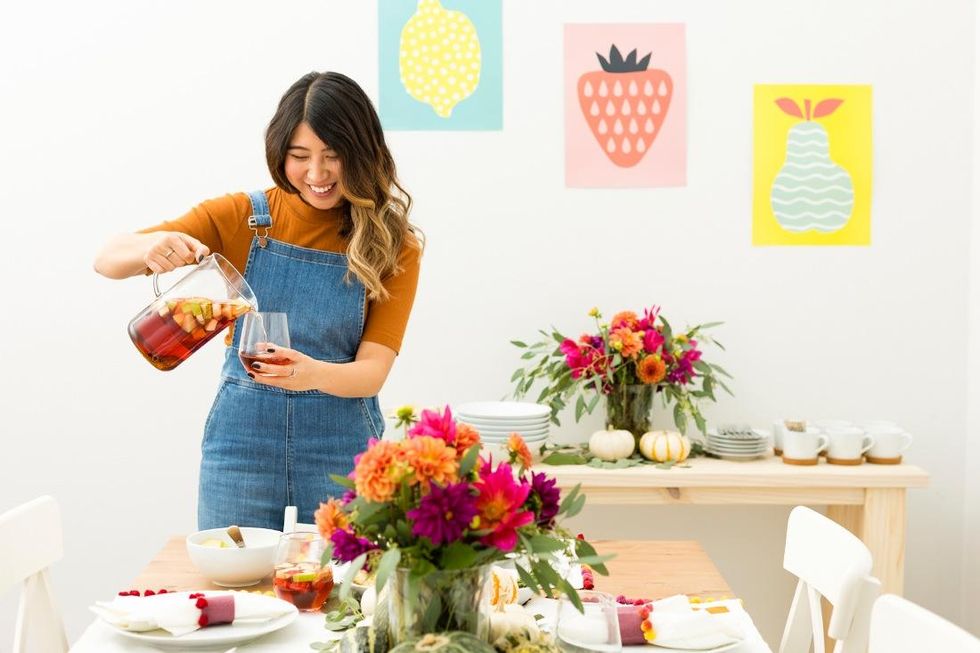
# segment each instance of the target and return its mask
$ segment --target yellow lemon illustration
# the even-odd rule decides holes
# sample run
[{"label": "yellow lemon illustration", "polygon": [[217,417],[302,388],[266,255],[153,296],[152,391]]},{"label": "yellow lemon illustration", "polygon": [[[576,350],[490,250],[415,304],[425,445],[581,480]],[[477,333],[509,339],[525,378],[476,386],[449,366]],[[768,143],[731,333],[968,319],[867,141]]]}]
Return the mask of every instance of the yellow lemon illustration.
[{"label": "yellow lemon illustration", "polygon": [[399,58],[401,82],[411,97],[432,107],[438,116],[449,119],[455,106],[474,92],[479,83],[482,62],[480,43],[476,28],[468,16],[459,11],[445,9],[439,0],[419,0],[416,12],[406,23],[401,32]]}]

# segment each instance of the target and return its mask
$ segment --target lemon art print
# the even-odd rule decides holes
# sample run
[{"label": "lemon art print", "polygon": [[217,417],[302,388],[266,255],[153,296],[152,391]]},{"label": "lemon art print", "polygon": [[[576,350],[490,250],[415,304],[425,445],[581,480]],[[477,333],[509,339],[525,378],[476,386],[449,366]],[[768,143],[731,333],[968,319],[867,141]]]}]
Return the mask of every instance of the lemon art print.
[{"label": "lemon art print", "polygon": [[753,245],[870,245],[870,218],[872,166],[871,127],[871,87],[856,85],[757,85],[755,92],[753,226]]},{"label": "lemon art print", "polygon": [[498,130],[502,128],[502,45],[500,0],[378,0],[380,91],[379,111],[384,128],[398,130]]}]

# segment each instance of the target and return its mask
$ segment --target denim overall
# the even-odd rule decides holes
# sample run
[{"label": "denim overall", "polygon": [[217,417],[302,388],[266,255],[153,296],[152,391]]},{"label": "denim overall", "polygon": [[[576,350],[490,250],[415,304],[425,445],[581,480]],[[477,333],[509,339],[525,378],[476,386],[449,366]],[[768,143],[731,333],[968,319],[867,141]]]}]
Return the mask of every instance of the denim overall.
[{"label": "denim overall", "polygon": [[[341,496],[344,490],[328,478],[330,473],[346,475],[353,469],[353,457],[365,449],[369,437],[381,437],[384,425],[377,398],[341,398],[315,390],[289,391],[257,383],[248,377],[237,355],[241,329],[235,329],[233,343],[226,349],[221,382],[204,429],[199,490],[198,519],[199,529],[223,527],[233,524],[281,529],[285,505],[297,505],[300,522],[312,522],[315,509],[330,496]],[[342,364],[354,360],[364,327],[365,287],[355,278],[345,282],[348,265],[345,254],[303,248],[266,238],[272,221],[264,191],[250,193],[253,214],[248,223],[254,234],[244,275],[259,301],[259,311],[287,313],[292,348],[318,360]]]}]

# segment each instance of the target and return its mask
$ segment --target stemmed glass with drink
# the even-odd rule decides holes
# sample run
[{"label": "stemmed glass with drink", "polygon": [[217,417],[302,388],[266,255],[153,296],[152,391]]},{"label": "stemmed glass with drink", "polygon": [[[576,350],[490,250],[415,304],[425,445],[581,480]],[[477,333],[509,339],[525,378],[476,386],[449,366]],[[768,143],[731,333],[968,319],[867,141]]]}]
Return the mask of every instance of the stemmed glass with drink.
[{"label": "stemmed glass with drink", "polygon": [[329,563],[321,564],[326,545],[318,533],[304,532],[283,533],[278,544],[275,563],[274,586],[275,592],[278,597],[291,603],[300,611],[318,611],[329,596],[334,584],[332,569]]},{"label": "stemmed glass with drink", "polygon": [[254,371],[251,364],[255,362],[272,365],[285,365],[290,362],[288,358],[277,352],[269,353],[267,349],[279,347],[290,347],[290,340],[286,313],[268,312],[249,312],[244,315],[240,323],[241,333],[239,347],[239,357],[246,370],[264,376],[277,376],[272,374]]}]

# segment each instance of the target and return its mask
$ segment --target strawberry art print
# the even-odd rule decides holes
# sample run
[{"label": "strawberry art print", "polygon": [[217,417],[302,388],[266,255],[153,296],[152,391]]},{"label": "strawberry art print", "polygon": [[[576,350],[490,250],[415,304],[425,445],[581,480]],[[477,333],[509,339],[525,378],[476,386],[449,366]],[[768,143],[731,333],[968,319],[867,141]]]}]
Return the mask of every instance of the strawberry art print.
[{"label": "strawberry art print", "polygon": [[646,187],[686,185],[686,64],[684,24],[635,24],[631,25],[566,25],[565,35],[566,131],[566,185],[570,187]]}]

